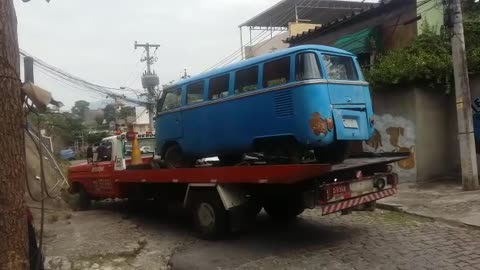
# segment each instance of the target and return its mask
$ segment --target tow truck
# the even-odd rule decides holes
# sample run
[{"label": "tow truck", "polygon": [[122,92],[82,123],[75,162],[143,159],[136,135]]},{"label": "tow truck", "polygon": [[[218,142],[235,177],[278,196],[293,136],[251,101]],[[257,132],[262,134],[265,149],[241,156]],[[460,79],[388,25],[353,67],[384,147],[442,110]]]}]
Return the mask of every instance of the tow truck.
[{"label": "tow truck", "polygon": [[[73,166],[69,167],[70,192],[79,194],[79,204],[81,209],[87,209],[92,200],[123,198],[133,202],[141,200],[157,200],[163,204],[175,203],[191,213],[196,230],[201,238],[212,239],[222,237],[228,232],[240,230],[251,224],[262,208],[272,218],[279,221],[289,221],[301,214],[305,209],[319,208],[323,216],[335,213],[348,214],[355,210],[373,210],[377,200],[397,194],[398,175],[392,171],[392,163],[407,158],[408,154],[388,154],[380,155],[372,154],[356,155],[340,164],[326,164],[312,163],[272,165],[258,158],[253,158],[235,166],[222,166],[213,162],[204,162],[193,168],[170,168],[159,161],[155,154],[147,155],[139,154],[139,143],[143,140],[155,140],[154,134],[128,136],[124,134],[106,138],[102,141],[111,147],[110,157],[106,160]],[[125,146],[128,140],[133,141],[133,152],[131,158],[125,156]]]}]

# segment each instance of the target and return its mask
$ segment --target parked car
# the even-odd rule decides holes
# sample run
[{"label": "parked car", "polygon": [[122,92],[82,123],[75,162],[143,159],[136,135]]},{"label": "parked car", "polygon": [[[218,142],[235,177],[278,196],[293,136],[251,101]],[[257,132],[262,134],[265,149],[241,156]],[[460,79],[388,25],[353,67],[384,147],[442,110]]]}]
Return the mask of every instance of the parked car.
[{"label": "parked car", "polygon": [[140,147],[140,150],[142,154],[149,154],[154,153],[154,149],[148,145],[147,145]]},{"label": "parked car", "polygon": [[76,153],[71,149],[64,149],[60,151],[60,157],[65,160],[75,160],[76,158]]}]

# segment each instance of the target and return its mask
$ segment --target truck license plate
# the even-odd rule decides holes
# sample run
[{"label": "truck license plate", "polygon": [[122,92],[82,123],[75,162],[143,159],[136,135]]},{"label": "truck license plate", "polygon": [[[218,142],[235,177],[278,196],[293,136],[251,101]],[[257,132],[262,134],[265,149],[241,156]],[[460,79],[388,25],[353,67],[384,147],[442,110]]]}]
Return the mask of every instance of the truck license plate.
[{"label": "truck license plate", "polygon": [[349,184],[343,184],[339,185],[336,185],[332,187],[332,192],[333,196],[340,195],[346,193],[350,191],[350,187]]},{"label": "truck license plate", "polygon": [[357,129],[359,128],[358,121],[355,119],[350,118],[347,118],[343,119],[343,124],[345,128],[353,128]]}]

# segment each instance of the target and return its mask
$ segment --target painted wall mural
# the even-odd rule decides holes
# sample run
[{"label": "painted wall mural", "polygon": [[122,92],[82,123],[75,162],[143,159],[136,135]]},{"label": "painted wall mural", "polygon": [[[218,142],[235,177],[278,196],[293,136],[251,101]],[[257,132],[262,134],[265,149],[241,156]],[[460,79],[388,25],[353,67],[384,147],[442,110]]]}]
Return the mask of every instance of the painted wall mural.
[{"label": "painted wall mural", "polygon": [[415,144],[415,126],[413,122],[403,117],[392,116],[391,114],[385,114],[383,115],[375,115],[375,130],[374,134],[370,140],[364,143],[364,150],[371,152],[410,152],[411,154],[410,158],[398,162],[394,164],[394,169],[399,175],[401,180],[410,181],[416,181],[416,175]]}]

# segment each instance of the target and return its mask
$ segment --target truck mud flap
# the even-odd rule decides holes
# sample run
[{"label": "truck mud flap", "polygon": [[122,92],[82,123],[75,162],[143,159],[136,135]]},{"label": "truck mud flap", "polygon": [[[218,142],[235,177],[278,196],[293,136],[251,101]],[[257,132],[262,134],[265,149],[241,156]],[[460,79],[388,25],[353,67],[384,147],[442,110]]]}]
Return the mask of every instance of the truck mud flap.
[{"label": "truck mud flap", "polygon": [[384,190],[368,194],[353,198],[333,203],[322,205],[320,207],[322,211],[322,215],[326,215],[352,208],[356,206],[360,205],[381,199],[387,197],[391,196],[397,193],[397,188],[391,188]]}]

